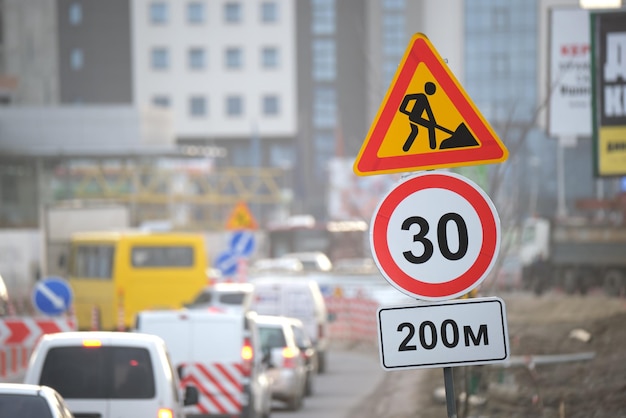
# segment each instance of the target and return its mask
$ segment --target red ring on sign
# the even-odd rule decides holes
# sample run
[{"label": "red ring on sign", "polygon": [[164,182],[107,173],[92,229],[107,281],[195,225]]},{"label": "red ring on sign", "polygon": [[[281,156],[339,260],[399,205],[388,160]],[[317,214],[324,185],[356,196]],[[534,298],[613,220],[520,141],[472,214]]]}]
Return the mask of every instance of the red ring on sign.
[{"label": "red ring on sign", "polygon": [[[491,264],[497,249],[498,239],[497,228],[494,211],[483,195],[473,186],[457,177],[449,175],[433,174],[425,174],[410,179],[399,185],[384,198],[375,214],[372,229],[372,242],[375,256],[378,260],[378,263],[387,279],[406,291],[418,297],[422,296],[426,298],[441,299],[464,293],[477,285]],[[441,283],[430,283],[421,281],[406,274],[395,262],[390,252],[387,240],[387,232],[391,216],[400,203],[411,194],[429,188],[435,188],[448,190],[458,194],[465,198],[476,211],[481,222],[483,233],[482,245],[477,258],[473,265],[463,274],[449,281]]]}]

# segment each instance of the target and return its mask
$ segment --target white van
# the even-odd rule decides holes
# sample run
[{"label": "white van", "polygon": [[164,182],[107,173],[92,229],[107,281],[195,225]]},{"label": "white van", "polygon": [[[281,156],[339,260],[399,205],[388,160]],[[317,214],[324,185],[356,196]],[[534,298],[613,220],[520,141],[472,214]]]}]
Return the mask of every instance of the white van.
[{"label": "white van", "polygon": [[115,332],[86,331],[82,332],[66,332],[43,335],[32,353],[23,383],[49,386],[56,390],[65,400],[75,417],[126,418],[144,417],[149,418],[184,418],[184,406],[193,404],[198,401],[198,390],[194,387],[185,387],[184,401],[180,395],[180,383],[170,361],[164,341],[160,338],[152,335]]},{"label": "white van", "polygon": [[326,372],[327,358],[327,352],[329,344],[328,328],[329,318],[325,302],[318,283],[314,280],[301,277],[294,277],[282,276],[278,278],[263,277],[252,280],[254,288],[249,310],[256,312],[260,315],[270,315],[292,317],[301,320],[308,335],[314,344],[318,355],[318,373]]},{"label": "white van", "polygon": [[210,415],[246,417],[269,417],[271,410],[271,388],[266,372],[267,365],[263,361],[258,332],[254,319],[256,314],[249,312],[218,312],[206,310],[182,310],[142,311],[136,315],[136,331],[160,336],[165,342],[183,383],[192,383],[197,387],[200,394],[198,403],[186,409],[188,417]]}]

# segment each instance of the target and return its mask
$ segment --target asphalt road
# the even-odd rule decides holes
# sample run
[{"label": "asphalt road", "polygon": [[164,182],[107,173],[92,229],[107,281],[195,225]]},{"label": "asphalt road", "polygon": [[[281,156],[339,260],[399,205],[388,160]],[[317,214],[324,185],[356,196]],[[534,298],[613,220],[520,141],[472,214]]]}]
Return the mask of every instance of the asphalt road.
[{"label": "asphalt road", "polygon": [[287,411],[281,403],[277,402],[273,403],[272,418],[347,418],[352,409],[359,406],[361,402],[372,394],[383,380],[386,372],[382,368],[377,357],[370,354],[340,350],[330,352],[329,355],[327,372],[316,376],[313,396],[305,398],[303,409],[293,412]]}]

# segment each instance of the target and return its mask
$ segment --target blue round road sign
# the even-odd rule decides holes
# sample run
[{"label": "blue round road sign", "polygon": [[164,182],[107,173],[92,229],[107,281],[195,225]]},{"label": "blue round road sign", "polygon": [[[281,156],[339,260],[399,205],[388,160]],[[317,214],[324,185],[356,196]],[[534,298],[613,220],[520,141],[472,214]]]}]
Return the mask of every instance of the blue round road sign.
[{"label": "blue round road sign", "polygon": [[224,251],[218,255],[214,263],[216,268],[221,271],[223,276],[228,277],[233,276],[237,272],[238,264],[238,256],[230,251]]},{"label": "blue round road sign", "polygon": [[64,279],[57,277],[52,277],[41,280],[37,283],[33,291],[33,303],[37,310],[46,315],[59,315],[67,311],[70,307],[72,302],[73,294],[70,286]]}]

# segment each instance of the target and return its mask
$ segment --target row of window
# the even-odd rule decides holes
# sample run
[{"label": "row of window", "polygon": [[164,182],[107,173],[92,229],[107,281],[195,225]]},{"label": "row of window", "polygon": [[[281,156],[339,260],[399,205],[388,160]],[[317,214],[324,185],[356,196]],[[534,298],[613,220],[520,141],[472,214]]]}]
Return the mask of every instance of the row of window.
[{"label": "row of window", "polygon": [[[159,25],[163,25],[169,23],[171,19],[170,12],[170,4],[165,1],[153,1],[149,6],[149,19],[152,24]],[[201,24],[207,22],[206,1],[196,1],[189,1],[186,6],[186,22],[192,24]],[[223,22],[235,24],[243,22],[244,17],[243,2],[230,1],[223,4],[222,16]],[[259,18],[262,23],[274,23],[278,21],[279,15],[278,6],[276,2],[267,0],[260,3],[259,8]]]},{"label": "row of window", "polygon": [[[187,64],[190,70],[201,70],[207,68],[208,64],[208,51],[202,47],[192,47],[187,52]],[[150,52],[150,64],[152,69],[163,70],[170,68],[170,50],[166,47],[154,47]],[[224,66],[228,69],[241,69],[244,65],[244,53],[243,48],[237,47],[230,47],[225,49],[224,54]],[[262,47],[260,53],[260,66],[264,69],[278,69],[280,62],[280,56],[279,49],[275,47]]]},{"label": "row of window", "polygon": [[[152,24],[159,25],[167,24],[171,20],[169,3],[164,1],[153,1],[149,6],[149,19]],[[207,21],[206,5],[206,1],[200,1],[196,0],[187,2],[185,11],[187,23],[194,24],[201,24]],[[262,2],[259,6],[259,18],[262,23],[274,23],[278,21],[279,15],[278,4],[274,1],[267,0]],[[228,23],[241,23],[243,20],[243,5],[239,2],[232,1],[224,4],[223,9],[223,20]],[[74,2],[69,6],[68,13],[69,23],[72,25],[80,25],[83,20],[83,14],[82,5],[78,2]]]},{"label": "row of window", "polygon": [[[207,96],[195,95],[189,98],[188,103],[188,113],[190,117],[205,117],[209,113]],[[225,109],[225,114],[229,117],[239,117],[244,115],[244,97],[237,95],[226,96]],[[280,98],[276,95],[264,95],[261,100],[262,115],[267,116],[277,116],[280,112]],[[169,108],[171,105],[170,97],[166,95],[155,95],[152,99],[153,105],[160,107]]]},{"label": "row of window", "polygon": [[[187,55],[187,64],[189,69],[194,70],[202,70],[208,67],[208,53],[204,48],[198,47],[193,47],[188,50]],[[163,70],[170,68],[170,54],[168,49],[164,47],[156,47],[151,50],[150,63],[152,69]],[[260,64],[263,69],[277,69],[279,66],[279,52],[278,48],[272,47],[265,47],[261,49]],[[225,68],[230,69],[239,69],[243,68],[243,52],[242,48],[226,48],[224,55]],[[84,56],[82,48],[74,48],[70,54],[70,67],[74,70],[79,70],[83,68],[84,64]]]}]

